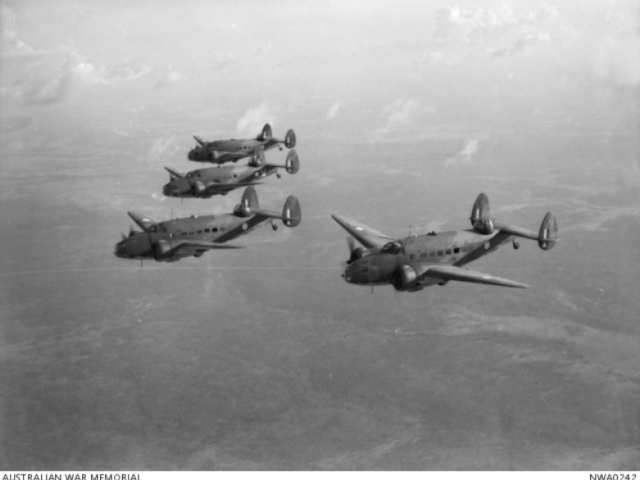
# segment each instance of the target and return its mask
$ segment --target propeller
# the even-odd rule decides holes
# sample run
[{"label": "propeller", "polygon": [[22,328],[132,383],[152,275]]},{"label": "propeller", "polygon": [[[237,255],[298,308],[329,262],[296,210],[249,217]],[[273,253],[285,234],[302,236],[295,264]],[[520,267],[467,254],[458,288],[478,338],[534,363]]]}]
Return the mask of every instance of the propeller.
[{"label": "propeller", "polygon": [[356,247],[355,246],[355,241],[353,237],[350,236],[346,237],[350,256],[352,254]]},{"label": "propeller", "polygon": [[121,240],[126,240],[126,238],[127,238],[125,234],[121,232]]}]

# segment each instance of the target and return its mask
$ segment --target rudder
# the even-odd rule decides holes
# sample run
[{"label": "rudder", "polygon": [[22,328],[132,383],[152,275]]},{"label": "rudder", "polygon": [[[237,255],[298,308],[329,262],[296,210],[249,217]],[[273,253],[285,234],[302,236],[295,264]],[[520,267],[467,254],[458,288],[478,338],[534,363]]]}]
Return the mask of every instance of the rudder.
[{"label": "rudder", "polygon": [[271,127],[268,123],[264,125],[264,126],[261,133],[258,138],[260,140],[267,140],[271,138],[272,136],[272,131]]},{"label": "rudder", "polygon": [[295,150],[290,150],[286,158],[286,171],[290,174],[294,174],[298,172],[300,167],[300,164],[298,156]]},{"label": "rudder", "polygon": [[558,237],[558,231],[557,222],[555,216],[552,212],[548,212],[545,216],[541,224],[539,234],[538,244],[541,249],[547,251],[553,248],[555,244]]},{"label": "rudder", "polygon": [[490,216],[490,210],[488,196],[484,193],[478,194],[478,196],[473,206],[471,214],[470,219],[472,226],[475,226],[476,221],[479,219],[488,219]]},{"label": "rudder", "polygon": [[295,227],[300,224],[301,218],[301,208],[299,202],[295,196],[290,195],[287,199],[284,205],[282,214],[282,218],[284,225],[291,228]]},{"label": "rudder", "polygon": [[248,186],[243,195],[241,202],[242,207],[250,209],[259,209],[259,203],[256,191],[252,186]]},{"label": "rudder", "polygon": [[295,133],[293,129],[289,129],[286,134],[284,143],[287,148],[294,148],[296,145],[296,138]]}]

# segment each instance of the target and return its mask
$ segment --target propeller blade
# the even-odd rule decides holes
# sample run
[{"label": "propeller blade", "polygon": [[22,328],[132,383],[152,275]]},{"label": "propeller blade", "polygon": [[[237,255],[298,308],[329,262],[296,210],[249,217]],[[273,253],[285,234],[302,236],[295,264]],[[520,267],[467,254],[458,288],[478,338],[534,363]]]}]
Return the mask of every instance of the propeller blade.
[{"label": "propeller blade", "polygon": [[127,238],[125,234],[121,232],[121,239],[124,240]]},{"label": "propeller blade", "polygon": [[349,236],[350,237],[346,237],[349,251],[350,255],[355,249],[355,242],[353,237]]}]

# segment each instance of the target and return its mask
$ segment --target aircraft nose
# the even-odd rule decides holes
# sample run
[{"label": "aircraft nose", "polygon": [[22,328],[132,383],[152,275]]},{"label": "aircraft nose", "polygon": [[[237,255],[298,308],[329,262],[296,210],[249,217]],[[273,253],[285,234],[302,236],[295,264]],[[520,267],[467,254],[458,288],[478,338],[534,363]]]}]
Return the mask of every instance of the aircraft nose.
[{"label": "aircraft nose", "polygon": [[342,276],[347,283],[353,283],[357,282],[356,274],[356,270],[353,267],[353,265],[348,265],[345,270],[345,271],[342,275]]}]

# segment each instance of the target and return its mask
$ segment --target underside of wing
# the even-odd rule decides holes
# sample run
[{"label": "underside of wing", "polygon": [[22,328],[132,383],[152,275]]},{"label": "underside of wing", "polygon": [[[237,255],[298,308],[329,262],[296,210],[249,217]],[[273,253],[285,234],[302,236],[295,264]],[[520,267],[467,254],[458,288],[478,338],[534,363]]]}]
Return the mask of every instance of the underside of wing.
[{"label": "underside of wing", "polygon": [[208,186],[207,187],[207,193],[215,193],[229,191],[239,188],[250,186],[259,185],[263,182],[248,182],[246,183],[225,183],[227,184],[219,183],[214,183]]},{"label": "underside of wing", "polygon": [[180,243],[179,248],[188,248],[201,250],[218,249],[237,249],[244,248],[246,247],[229,244],[224,244],[206,241],[200,240],[188,240]]},{"label": "underside of wing", "polygon": [[223,161],[225,162],[230,161],[234,161],[245,158],[251,155],[251,153],[241,152],[218,151],[218,155],[219,156],[215,157],[218,162]]},{"label": "underside of wing", "polygon": [[379,248],[391,241],[396,240],[355,220],[345,217],[339,215],[333,214],[332,218],[339,224],[352,236],[367,248]]},{"label": "underside of wing", "polygon": [[449,280],[492,285],[516,288],[528,288],[526,284],[491,275],[485,274],[484,273],[450,265],[429,265],[424,274],[426,277],[437,278],[444,280]]},{"label": "underside of wing", "polygon": [[132,219],[142,230],[146,232],[152,226],[158,223],[156,220],[150,217],[138,214],[134,212],[127,212]]}]

